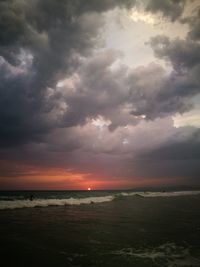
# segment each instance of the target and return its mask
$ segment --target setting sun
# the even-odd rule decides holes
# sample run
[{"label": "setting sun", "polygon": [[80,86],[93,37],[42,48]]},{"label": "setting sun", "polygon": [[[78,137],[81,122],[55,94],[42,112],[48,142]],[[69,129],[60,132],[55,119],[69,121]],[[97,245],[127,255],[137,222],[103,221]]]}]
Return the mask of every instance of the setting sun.
[{"label": "setting sun", "polygon": [[87,190],[90,191],[91,191],[91,188],[89,186]]}]

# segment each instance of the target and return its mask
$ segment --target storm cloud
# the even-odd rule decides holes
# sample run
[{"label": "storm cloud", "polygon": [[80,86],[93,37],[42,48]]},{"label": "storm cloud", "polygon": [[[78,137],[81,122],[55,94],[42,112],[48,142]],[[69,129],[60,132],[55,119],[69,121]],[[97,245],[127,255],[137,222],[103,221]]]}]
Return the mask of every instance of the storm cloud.
[{"label": "storm cloud", "polygon": [[173,21],[177,19],[182,15],[186,1],[184,0],[164,0],[166,1],[158,0],[150,0],[146,8],[150,11],[155,13],[159,12],[163,14],[164,16],[168,17]]},{"label": "storm cloud", "polygon": [[[160,171],[165,164],[170,168],[167,176],[192,179],[198,183],[199,141],[199,130],[193,126],[174,128],[173,118],[178,114],[184,114],[193,110],[195,97],[200,93],[199,12],[184,15],[185,10],[192,5],[189,1],[157,0],[143,1],[121,0],[114,1],[110,0],[97,1],[43,0],[31,1],[9,0],[0,2],[0,153],[2,165],[2,177],[9,177],[9,171],[5,171],[5,167],[10,162],[10,176],[20,177],[19,173],[26,173],[26,166],[34,166],[39,168],[43,166],[61,169],[70,169],[90,174],[97,173],[104,178],[128,180],[157,177],[166,178]],[[105,31],[112,13],[116,9],[127,21],[133,8],[141,12],[145,22],[145,16],[160,16],[164,23],[181,26],[187,25],[186,37],[179,36],[175,37],[154,32],[146,44],[152,51],[155,60],[145,65],[132,66],[123,63],[124,53],[115,47],[106,47]],[[188,158],[188,170],[186,175],[180,170]],[[124,28],[119,22],[115,22],[120,31]],[[22,166],[22,172],[15,165]],[[139,37],[134,42],[141,42]],[[149,170],[150,161],[153,167]]]},{"label": "storm cloud", "polygon": [[48,93],[49,87],[53,88],[60,77],[64,75],[68,75],[76,68],[79,63],[79,57],[89,55],[97,43],[99,37],[98,32],[103,23],[103,19],[100,15],[100,13],[116,6],[127,6],[129,1],[104,1],[99,4],[98,2],[88,1],[83,4],[81,1],[31,1],[28,3],[21,1],[2,1],[0,9],[0,48],[1,60],[0,64],[1,72],[1,87],[0,91],[1,95],[1,117],[0,122],[2,131],[1,134],[1,144],[11,144],[25,142],[35,135],[36,139],[40,133],[48,131],[56,122],[51,120],[51,116],[49,115],[56,105],[56,101],[48,97]]}]

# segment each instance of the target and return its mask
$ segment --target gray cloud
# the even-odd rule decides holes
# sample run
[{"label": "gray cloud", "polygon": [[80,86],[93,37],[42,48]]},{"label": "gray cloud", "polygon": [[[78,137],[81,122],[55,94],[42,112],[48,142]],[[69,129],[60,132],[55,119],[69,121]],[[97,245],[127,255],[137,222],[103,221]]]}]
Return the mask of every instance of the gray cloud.
[{"label": "gray cloud", "polygon": [[200,149],[200,130],[195,128],[185,127],[180,130],[176,136],[176,138],[166,142],[163,142],[158,148],[154,148],[143,156],[151,159],[162,160],[185,160],[192,159],[192,160],[196,159],[196,160],[200,158],[199,147]]},{"label": "gray cloud", "polygon": [[200,14],[198,18],[196,18],[193,22],[192,20],[190,27],[191,25],[191,29],[189,33],[189,38],[193,39],[194,40],[199,40],[200,38],[200,16]]},{"label": "gray cloud", "polygon": [[[1,99],[0,121],[1,127],[1,145],[13,145],[37,138],[42,133],[48,132],[51,128],[60,123],[52,119],[51,115],[58,105],[56,98],[48,97],[49,87],[54,88],[58,79],[74,70],[79,63],[79,56],[85,56],[91,53],[99,38],[98,32],[103,23],[103,17],[98,14],[118,6],[125,7],[132,5],[135,1],[113,1],[109,0],[101,1],[85,1],[84,4],[80,1],[29,1],[28,3],[19,0],[15,1],[9,1],[1,1],[0,6],[0,55],[4,58],[1,58],[1,85],[0,89]],[[28,72],[21,72],[22,65],[27,65],[27,61],[30,56],[32,57],[31,65]],[[81,119],[73,117],[78,123]],[[24,57],[20,56],[24,53]]]},{"label": "gray cloud", "polygon": [[168,17],[173,21],[174,21],[180,17],[184,9],[185,3],[187,1],[183,0],[164,0],[166,1],[158,0],[150,0],[146,8],[147,10],[152,12],[155,13],[159,12],[163,14],[163,16]]},{"label": "gray cloud", "polygon": [[[99,14],[116,6],[127,7],[133,5],[134,1],[108,1],[94,2],[88,1],[83,3],[79,1],[32,1],[28,3],[20,1],[11,1],[1,2],[0,30],[0,52],[3,57],[1,65],[1,105],[1,144],[6,146],[25,142],[29,140],[39,140],[41,135],[56,127],[69,127],[85,123],[88,117],[104,116],[111,121],[109,128],[113,131],[116,127],[131,124],[137,124],[139,120],[136,116],[144,114],[151,119],[178,111],[182,112],[189,109],[181,99],[174,100],[165,94],[166,84],[171,83],[171,87],[197,87],[191,82],[186,82],[188,75],[181,77],[177,75],[166,79],[161,68],[149,66],[144,71],[140,70],[133,71],[134,74],[127,74],[126,68],[122,67],[115,71],[111,68],[118,56],[105,54],[104,58],[96,57],[84,65],[81,56],[90,56],[99,38],[99,31],[103,23],[103,17]],[[197,44],[193,43],[182,44],[181,40],[171,43],[167,38],[155,37],[151,42],[157,56],[168,58],[174,65],[184,61],[189,67],[200,59],[195,54],[199,48]],[[69,76],[78,69],[81,81],[74,93],[63,94],[54,90],[57,81],[65,75]],[[174,5],[182,6],[181,2],[175,3],[165,1],[164,9],[167,17],[167,9]],[[149,3],[154,13],[159,5],[156,1]],[[21,71],[29,64],[28,71]],[[160,70],[163,81],[158,77]],[[10,70],[15,67],[15,74]],[[68,108],[64,111],[65,103]],[[159,44],[163,46],[159,51]],[[176,47],[183,47],[180,51]],[[198,72],[198,67],[194,72]],[[144,85],[144,75],[146,80]],[[160,103],[155,106],[155,102]]]},{"label": "gray cloud", "polygon": [[[176,112],[184,113],[192,108],[190,98],[196,95],[200,92],[200,81],[199,77],[200,69],[200,58],[199,53],[200,47],[198,41],[194,40],[190,40],[190,38],[182,39],[177,38],[171,40],[166,36],[156,36],[150,39],[150,44],[154,51],[156,57],[164,60],[171,65],[173,69],[169,75],[163,76],[159,89],[154,97],[150,99],[150,103],[147,99],[144,106],[140,106],[139,111],[133,114],[139,113],[138,114],[149,112],[150,114],[150,118],[154,118],[157,114],[164,115]],[[155,107],[155,109],[150,107]]]},{"label": "gray cloud", "polygon": [[[102,176],[111,175],[112,179],[123,177],[131,180],[136,177],[151,177],[162,178],[167,175],[175,177],[188,177],[197,181],[197,177],[199,154],[199,130],[188,128],[175,129],[169,116],[188,111],[192,108],[192,98],[199,93],[200,85],[200,68],[198,19],[194,18],[184,22],[189,24],[190,28],[187,38],[183,40],[179,38],[172,40],[165,36],[155,36],[149,43],[154,51],[156,57],[170,64],[171,70],[166,72],[165,68],[157,63],[153,63],[135,68],[128,67],[119,62],[123,55],[120,51],[100,49],[102,32],[104,25],[104,17],[102,13],[117,7],[124,8],[132,7],[136,1],[120,0],[52,1],[42,0],[25,2],[20,0],[14,1],[0,1],[0,156],[8,161],[14,161],[20,164],[64,168],[89,172],[99,172]],[[172,21],[181,20],[185,1],[159,1],[155,0],[148,2],[147,10],[153,13],[160,12]]]},{"label": "gray cloud", "polygon": [[[180,22],[188,24],[190,29],[188,33],[188,37],[191,39],[195,40],[199,40],[200,36],[200,6],[198,1],[196,1],[194,6],[192,14],[190,14],[187,16],[180,19]],[[192,4],[191,5],[192,7]]]},{"label": "gray cloud", "polygon": [[[200,133],[199,129],[191,128],[187,127],[183,127],[171,139],[163,142],[162,144],[147,151],[140,152],[137,159],[132,161],[133,169],[135,165],[136,173],[140,176],[156,178],[163,178],[163,180],[168,178],[172,179],[171,183],[173,184],[173,179],[177,181],[182,178],[182,183],[186,185],[191,185],[200,184],[199,179],[199,175],[200,167],[199,163],[200,155],[199,151],[200,147]],[[135,163],[138,167],[136,168]]]},{"label": "gray cloud", "polygon": [[[172,127],[170,120],[163,119],[152,122],[144,122],[136,127],[130,128],[127,134],[127,129],[117,129],[109,135],[106,128],[102,129],[100,138],[98,129],[91,125],[78,128],[77,127],[60,130],[55,132],[45,139],[46,143],[36,144],[32,143],[21,147],[20,155],[17,148],[12,148],[4,150],[0,155],[5,159],[14,160],[14,169],[16,164],[19,169],[26,170],[34,170],[34,166],[41,168],[46,168],[50,167],[56,169],[68,170],[79,171],[83,173],[95,173],[104,179],[104,176],[114,180],[120,179],[120,177],[127,181],[146,179],[147,183],[152,180],[159,182],[162,181],[172,185],[175,181],[184,184],[199,184],[199,130],[191,127],[185,127],[177,129]],[[125,137],[130,143],[123,145],[122,141]],[[14,176],[14,170],[9,172]],[[2,165],[3,169],[5,173],[5,167]]]},{"label": "gray cloud", "polygon": [[152,38],[150,43],[152,47],[154,50],[156,56],[164,59],[169,61],[173,66],[175,70],[180,70],[186,68],[188,69],[194,67],[195,65],[199,65],[200,59],[199,53],[200,47],[199,43],[189,39],[185,40],[178,39],[172,40],[165,36],[157,36],[153,38]]}]

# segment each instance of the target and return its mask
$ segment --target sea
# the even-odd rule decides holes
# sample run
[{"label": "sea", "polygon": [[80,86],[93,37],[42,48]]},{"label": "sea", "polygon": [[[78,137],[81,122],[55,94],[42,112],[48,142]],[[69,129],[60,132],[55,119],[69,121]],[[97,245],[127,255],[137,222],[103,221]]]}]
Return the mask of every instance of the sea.
[{"label": "sea", "polygon": [[0,259],[3,266],[17,266],[36,267],[40,266],[73,267],[127,267],[131,266],[138,267],[186,267],[200,266],[200,190],[152,191],[119,190],[115,191],[92,191],[0,191]]}]

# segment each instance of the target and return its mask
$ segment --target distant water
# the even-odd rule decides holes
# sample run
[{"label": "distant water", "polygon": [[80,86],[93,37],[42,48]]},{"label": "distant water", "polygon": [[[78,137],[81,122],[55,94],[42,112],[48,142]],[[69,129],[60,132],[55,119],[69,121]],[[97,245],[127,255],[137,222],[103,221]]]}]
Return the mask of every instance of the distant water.
[{"label": "distant water", "polygon": [[[63,267],[171,267],[200,267],[200,191],[153,192],[113,191],[21,191],[15,192],[0,192],[0,257],[5,266],[36,267]],[[28,199],[33,195],[33,200]]]},{"label": "distant water", "polygon": [[155,192],[151,191],[147,192],[141,191],[115,191],[110,191],[0,191],[0,210],[4,209],[27,208],[39,207],[56,206],[74,205],[99,203],[112,201],[118,198],[133,196],[143,197],[147,198],[154,197],[168,197],[196,195],[200,194],[200,191],[185,191]]}]

